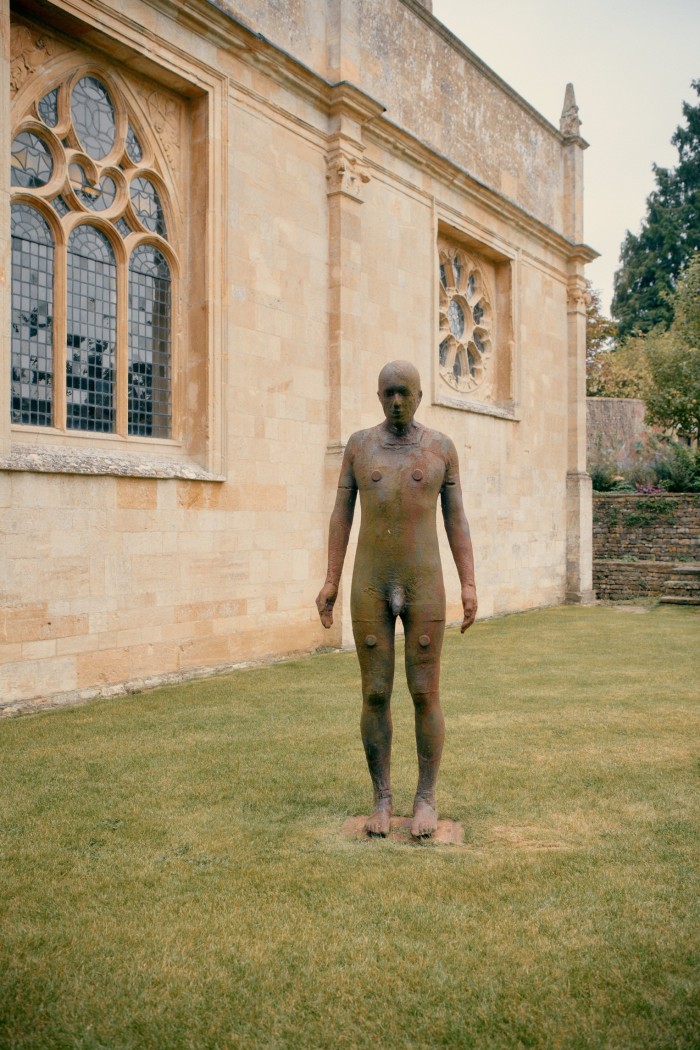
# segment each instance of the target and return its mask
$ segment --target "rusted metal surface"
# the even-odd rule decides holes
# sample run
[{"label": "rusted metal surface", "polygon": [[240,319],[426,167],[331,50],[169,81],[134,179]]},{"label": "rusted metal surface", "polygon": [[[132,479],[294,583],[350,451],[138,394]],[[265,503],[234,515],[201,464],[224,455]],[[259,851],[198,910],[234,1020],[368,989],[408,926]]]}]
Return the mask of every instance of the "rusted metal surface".
[{"label": "rusted metal surface", "polygon": [[391,826],[392,802],[390,771],[392,729],[390,705],[395,665],[395,623],[398,616],[404,625],[406,677],[414,705],[419,777],[410,832],[416,839],[434,836],[437,826],[435,790],[444,740],[444,722],[439,699],[440,656],[445,625],[445,597],[436,524],[436,504],[439,498],[446,531],[461,583],[464,614],[462,632],[473,623],[477,609],[471,539],[462,501],[457,453],[450,438],[413,420],[422,397],[418,371],[407,361],[388,363],[380,372],[378,395],[386,418],[378,426],[354,433],[347,442],[329,532],[327,576],[316,603],[323,626],[330,628],[358,493],[362,515],[352,583],[351,612],[362,682],[361,734],[374,790],[374,811],[364,824],[366,834],[386,836]]}]

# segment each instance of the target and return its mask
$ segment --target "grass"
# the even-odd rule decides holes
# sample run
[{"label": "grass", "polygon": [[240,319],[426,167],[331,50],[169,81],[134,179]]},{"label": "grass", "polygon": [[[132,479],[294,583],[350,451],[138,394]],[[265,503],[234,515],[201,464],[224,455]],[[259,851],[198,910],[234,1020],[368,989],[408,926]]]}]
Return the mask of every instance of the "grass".
[{"label": "grass", "polygon": [[[378,1048],[428,1047],[693,1048],[700,1046],[698,939],[698,610],[659,607],[638,615],[612,607],[566,607],[479,623],[463,638],[449,631],[443,665],[443,701],[449,733],[440,785],[441,814],[465,824],[465,848],[345,840],[339,830],[346,815],[367,812],[370,791],[358,734],[359,675],[354,654],[330,654],[0,724],[0,1046],[18,1048]],[[410,701],[397,673],[394,776],[399,810],[408,813],[416,776]]]}]

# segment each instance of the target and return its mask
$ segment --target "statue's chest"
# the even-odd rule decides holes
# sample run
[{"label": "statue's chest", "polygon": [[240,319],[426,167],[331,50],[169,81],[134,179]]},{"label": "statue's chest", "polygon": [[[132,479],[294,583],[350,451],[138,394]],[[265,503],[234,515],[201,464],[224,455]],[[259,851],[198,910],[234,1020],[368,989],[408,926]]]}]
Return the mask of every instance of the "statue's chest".
[{"label": "statue's chest", "polygon": [[360,493],[371,498],[375,496],[381,503],[389,499],[402,501],[408,500],[435,499],[444,481],[445,466],[440,458],[418,445],[402,446],[379,446],[366,450],[355,462],[355,474]]}]

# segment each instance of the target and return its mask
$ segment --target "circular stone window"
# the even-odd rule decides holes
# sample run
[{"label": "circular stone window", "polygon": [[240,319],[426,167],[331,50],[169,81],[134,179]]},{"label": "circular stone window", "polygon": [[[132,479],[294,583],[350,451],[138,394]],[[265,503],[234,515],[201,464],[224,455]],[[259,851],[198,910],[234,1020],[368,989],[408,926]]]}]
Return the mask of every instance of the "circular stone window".
[{"label": "circular stone window", "polygon": [[455,391],[466,393],[476,390],[484,381],[491,352],[491,308],[483,279],[478,267],[462,249],[451,247],[441,249],[439,254],[440,306],[439,369],[443,381]]}]

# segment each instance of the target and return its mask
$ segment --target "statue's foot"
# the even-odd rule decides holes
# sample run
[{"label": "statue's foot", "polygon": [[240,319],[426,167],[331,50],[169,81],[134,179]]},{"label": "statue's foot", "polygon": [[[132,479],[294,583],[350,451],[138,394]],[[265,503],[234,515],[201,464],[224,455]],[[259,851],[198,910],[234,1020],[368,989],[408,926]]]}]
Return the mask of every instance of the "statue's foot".
[{"label": "statue's foot", "polygon": [[389,796],[378,800],[372,813],[365,823],[365,831],[370,836],[386,837],[389,833],[392,813],[392,798]]},{"label": "statue's foot", "polygon": [[438,819],[435,806],[420,796],[416,796],[413,809],[413,817],[410,830],[412,837],[418,839],[429,838],[436,832]]}]

